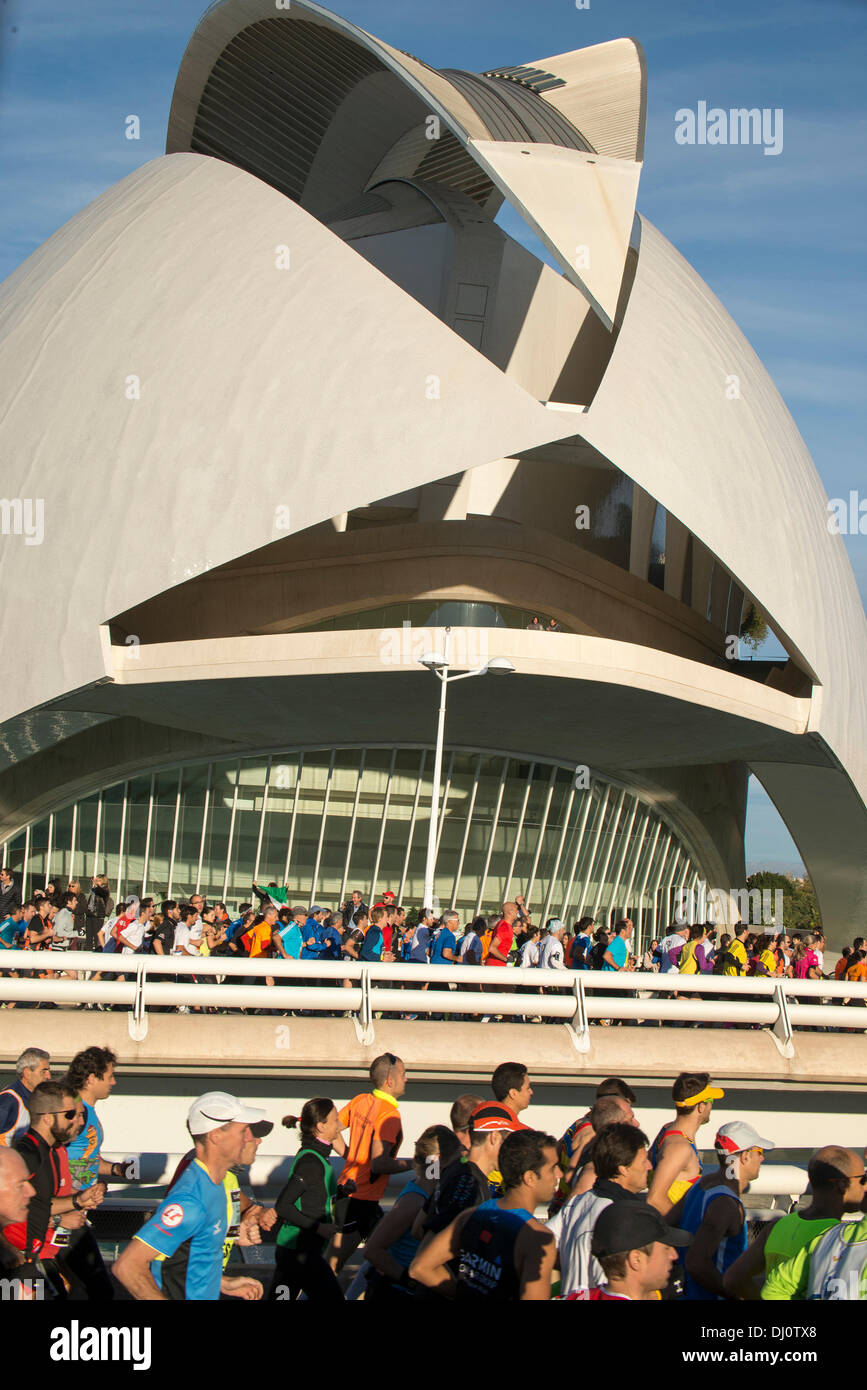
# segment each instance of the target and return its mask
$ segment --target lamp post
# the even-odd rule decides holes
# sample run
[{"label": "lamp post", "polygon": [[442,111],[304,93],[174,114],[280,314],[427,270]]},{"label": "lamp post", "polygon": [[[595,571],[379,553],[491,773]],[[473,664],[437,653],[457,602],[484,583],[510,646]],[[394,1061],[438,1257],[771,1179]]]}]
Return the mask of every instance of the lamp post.
[{"label": "lamp post", "polygon": [[440,681],[441,689],[438,719],[431,806],[422,906],[434,908],[434,875],[439,822],[439,799],[443,754],[447,688],[452,683],[488,673],[497,674],[509,674],[515,671],[513,663],[505,658],[495,658],[474,669],[458,675],[449,675],[450,664],[449,655],[451,628],[446,626],[442,652],[427,652],[420,659],[420,663],[435,674]]}]

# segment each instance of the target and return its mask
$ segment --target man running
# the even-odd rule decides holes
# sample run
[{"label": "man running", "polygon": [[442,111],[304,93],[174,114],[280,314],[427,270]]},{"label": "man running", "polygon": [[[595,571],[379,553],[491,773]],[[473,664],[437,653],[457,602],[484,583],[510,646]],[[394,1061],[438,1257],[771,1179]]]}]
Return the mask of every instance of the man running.
[{"label": "man running", "polygon": [[246,1106],[238,1099],[223,1092],[211,1092],[192,1103],[187,1124],[194,1141],[196,1157],[158,1207],[117,1258],[113,1272],[135,1299],[147,1301],[168,1300],[205,1301],[218,1299],[221,1293],[248,1300],[260,1300],[263,1292],[261,1282],[244,1276],[223,1275],[223,1255],[230,1224],[225,1179],[230,1168],[240,1163],[245,1148],[253,1139],[250,1126],[265,1120],[265,1111]]},{"label": "man running", "polygon": [[531,1127],[518,1121],[518,1114],[529,1106],[533,1095],[533,1090],[526,1066],[513,1062],[507,1062],[499,1065],[493,1074],[491,1084],[495,1099],[508,1110],[518,1129],[530,1129]]},{"label": "man running", "polygon": [[567,1295],[567,1301],[657,1301],[669,1282],[673,1265],[677,1262],[678,1250],[689,1246],[690,1235],[665,1224],[657,1212],[645,1203],[614,1203],[599,1214],[592,1240],[592,1256],[603,1272],[607,1282],[603,1285],[580,1288]]},{"label": "man running", "polygon": [[337,1274],[362,1240],[366,1239],[383,1214],[380,1202],[391,1174],[410,1172],[413,1160],[396,1158],[403,1136],[398,1103],[406,1088],[406,1071],[403,1061],[390,1052],[374,1059],[369,1072],[373,1090],[357,1096],[339,1111],[341,1128],[350,1130],[344,1167],[339,1180],[344,1189],[350,1181],[355,1183],[355,1192],[350,1198],[343,1229],[334,1235],[328,1259],[333,1272]]},{"label": "man running", "polygon": [[85,1122],[79,1135],[68,1146],[69,1165],[74,1187],[80,1191],[88,1189],[101,1177],[130,1181],[131,1173],[128,1165],[121,1161],[111,1162],[100,1157],[104,1131],[95,1109],[96,1103],[107,1098],[116,1084],[115,1069],[117,1057],[109,1048],[90,1047],[77,1054],[70,1064],[65,1081],[72,1094],[79,1094],[84,1106]]},{"label": "man running", "polygon": [[[489,1298],[499,1301],[543,1301],[549,1299],[557,1246],[549,1229],[532,1215],[538,1206],[551,1201],[559,1173],[556,1139],[539,1131],[526,1130],[507,1136],[499,1151],[499,1163],[503,1178],[504,1195],[465,1212],[417,1253],[410,1269],[410,1277],[440,1295],[462,1299]],[[453,1261],[458,1261],[457,1277],[453,1272]]]},{"label": "man running", "polygon": [[645,1206],[645,1193],[650,1165],[647,1153],[648,1140],[641,1130],[627,1123],[614,1123],[603,1127],[594,1140],[593,1155],[596,1179],[590,1191],[572,1198],[548,1224],[558,1243],[562,1290],[567,1293],[575,1289],[596,1286],[606,1282],[605,1271],[592,1256],[591,1249],[596,1223],[602,1212],[613,1203],[638,1201]]},{"label": "man running", "polygon": [[30,1126],[29,1099],[36,1085],[51,1079],[50,1056],[48,1052],[36,1047],[26,1049],[18,1058],[16,1064],[16,1080],[0,1092],[0,1147],[13,1147],[16,1139],[26,1133]]},{"label": "man running", "polygon": [[481,1101],[469,1116],[469,1149],[444,1170],[428,1202],[422,1224],[425,1234],[436,1234],[445,1229],[464,1211],[488,1201],[492,1197],[491,1175],[500,1180],[498,1157],[502,1143],[509,1134],[521,1131],[522,1127],[505,1105]]},{"label": "man running", "polygon": [[[776,1266],[770,1273],[761,1293],[761,1299],[769,1301],[806,1300],[829,1301],[867,1301],[867,1214],[859,1220],[837,1224],[815,1238],[792,1258]],[[862,1206],[867,1202],[867,1171],[862,1171],[857,1180],[863,1193]]]},{"label": "man running", "polygon": [[[72,1232],[81,1233],[88,1211],[101,1203],[105,1194],[105,1184],[97,1183],[86,1193],[73,1192],[64,1146],[78,1134],[84,1122],[83,1105],[66,1083],[46,1081],[39,1084],[29,1096],[28,1104],[31,1122],[28,1131],[17,1139],[15,1147],[25,1162],[28,1181],[35,1190],[23,1222],[4,1227],[4,1239],[22,1253],[25,1261],[40,1259],[51,1284],[59,1293],[66,1292],[62,1274],[71,1285],[75,1276],[64,1264]],[[107,1277],[98,1256],[88,1273],[103,1296],[107,1295]]]},{"label": "man running", "polygon": [[676,1119],[663,1126],[652,1144],[649,1156],[654,1172],[647,1199],[663,1216],[667,1215],[701,1175],[701,1164],[695,1140],[699,1129],[710,1120],[714,1100],[723,1099],[723,1089],[711,1087],[709,1073],[680,1073],[673,1084],[672,1093],[676,1111]]},{"label": "man running", "polygon": [[504,904],[502,918],[494,925],[485,965],[500,968],[507,966],[514,939],[514,929],[518,916],[518,906],[513,902]]},{"label": "man running", "polygon": [[[560,1164],[563,1174],[549,1212],[549,1218],[553,1217],[570,1195],[583,1150],[594,1136],[594,1129],[589,1111],[571,1124],[561,1138],[558,1147]],[[627,1101],[630,1111],[636,1100],[635,1092],[618,1077],[610,1077],[597,1086],[595,1094],[596,1101],[609,1096],[617,1096]],[[624,1112],[623,1119],[628,1118]]]},{"label": "man running", "polygon": [[761,1169],[765,1152],[775,1147],[771,1141],[763,1138],[748,1123],[737,1121],[721,1126],[714,1141],[719,1170],[702,1177],[690,1187],[671,1218],[694,1237],[685,1259],[685,1298],[695,1301],[712,1301],[725,1299],[724,1278],[727,1271],[744,1252],[747,1246],[746,1221],[742,1195]]},{"label": "man running", "polygon": [[758,1237],[729,1269],[724,1278],[724,1288],[729,1297],[756,1300],[762,1297],[762,1288],[767,1278],[784,1262],[793,1260],[797,1254],[823,1233],[839,1223],[845,1213],[860,1210],[864,1199],[864,1164],[854,1151],[835,1146],[827,1146],[814,1153],[808,1164],[808,1176],[811,1199],[809,1206],[802,1211],[794,1211],[774,1222],[768,1223]]}]

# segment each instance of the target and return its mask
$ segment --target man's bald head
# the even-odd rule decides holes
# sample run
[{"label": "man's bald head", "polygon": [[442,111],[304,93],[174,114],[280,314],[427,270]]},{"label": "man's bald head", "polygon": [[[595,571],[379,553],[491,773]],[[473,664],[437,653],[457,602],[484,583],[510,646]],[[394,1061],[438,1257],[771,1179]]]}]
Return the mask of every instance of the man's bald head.
[{"label": "man's bald head", "polygon": [[813,1191],[829,1188],[842,1181],[847,1184],[851,1176],[861,1173],[863,1166],[857,1154],[852,1150],[839,1146],[829,1145],[815,1151],[808,1162],[808,1180]]},{"label": "man's bald head", "polygon": [[26,1218],[28,1205],[35,1190],[28,1180],[28,1170],[20,1154],[15,1150],[0,1146],[0,1224],[7,1225],[23,1222]]}]

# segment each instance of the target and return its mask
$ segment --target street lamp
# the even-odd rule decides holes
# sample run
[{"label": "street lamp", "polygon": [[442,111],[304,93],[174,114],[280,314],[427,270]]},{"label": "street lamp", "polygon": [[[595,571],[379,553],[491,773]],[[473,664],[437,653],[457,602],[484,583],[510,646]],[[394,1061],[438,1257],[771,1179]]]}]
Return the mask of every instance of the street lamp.
[{"label": "street lamp", "polygon": [[438,651],[424,653],[419,662],[438,677],[441,687],[429,831],[424,881],[423,907],[433,907],[434,897],[434,874],[439,817],[438,813],[443,751],[447,687],[454,682],[488,673],[501,675],[514,673],[516,667],[505,657],[494,658],[477,668],[458,675],[449,675],[449,652],[451,628],[446,626],[442,653]]}]

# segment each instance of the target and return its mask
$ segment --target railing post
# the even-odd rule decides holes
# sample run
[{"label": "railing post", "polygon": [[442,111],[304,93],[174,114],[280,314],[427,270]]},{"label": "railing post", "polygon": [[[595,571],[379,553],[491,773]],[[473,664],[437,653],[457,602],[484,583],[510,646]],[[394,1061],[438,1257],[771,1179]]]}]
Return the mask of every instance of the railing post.
[{"label": "railing post", "polygon": [[788,1013],[787,998],[783,980],[779,979],[775,984],[774,999],[778,1009],[778,1015],[771,1031],[771,1035],[782,1056],[786,1058],[792,1058],[795,1054],[791,1021]]},{"label": "railing post", "polygon": [[590,1035],[583,981],[582,972],[576,970],[573,981],[573,990],[575,997],[575,1009],[571,1020],[567,1024],[567,1030],[577,1051],[581,1053],[586,1053],[590,1051]]},{"label": "railing post", "polygon": [[359,1012],[355,1015],[353,1020],[358,1040],[362,1045],[372,1045],[375,1036],[370,1003],[370,975],[368,967],[362,966],[360,977],[361,998]]},{"label": "railing post", "polygon": [[148,1023],[145,1006],[144,997],[145,965],[144,961],[136,961],[136,990],[132,1010],[127,1016],[129,1034],[133,1041],[140,1042],[144,1040],[148,1032]]}]

